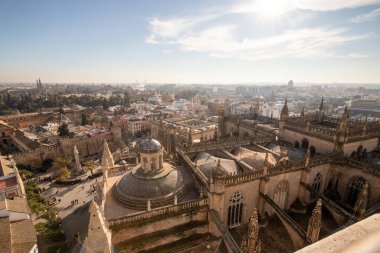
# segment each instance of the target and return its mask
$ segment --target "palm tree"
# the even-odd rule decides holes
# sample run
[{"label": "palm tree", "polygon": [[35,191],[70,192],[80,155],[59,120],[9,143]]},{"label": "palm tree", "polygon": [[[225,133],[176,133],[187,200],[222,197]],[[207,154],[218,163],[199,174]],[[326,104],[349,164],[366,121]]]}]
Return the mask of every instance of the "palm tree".
[{"label": "palm tree", "polygon": [[95,161],[90,160],[85,162],[86,169],[90,171],[91,172],[91,176],[93,176],[93,171],[96,167],[95,163],[93,162]]}]

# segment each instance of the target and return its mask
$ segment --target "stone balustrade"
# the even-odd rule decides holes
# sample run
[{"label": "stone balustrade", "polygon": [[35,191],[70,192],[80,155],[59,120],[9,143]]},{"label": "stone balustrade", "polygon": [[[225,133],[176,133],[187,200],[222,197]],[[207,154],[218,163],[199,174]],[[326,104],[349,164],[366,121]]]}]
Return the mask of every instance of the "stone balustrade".
[{"label": "stone balustrade", "polygon": [[115,173],[126,172],[131,170],[137,166],[138,165],[125,164],[127,165],[114,165],[114,167],[111,167],[108,172],[108,175],[111,175]]},{"label": "stone balustrade", "polygon": [[263,170],[260,171],[251,172],[247,172],[249,173],[230,175],[225,177],[225,185],[232,185],[249,181],[261,178],[263,175]]},{"label": "stone balustrade", "polygon": [[155,208],[150,211],[145,211],[136,213],[120,218],[108,220],[108,225],[111,227],[115,225],[123,224],[128,223],[133,223],[145,220],[152,219],[156,217],[161,217],[164,215],[173,214],[190,211],[194,209],[198,209],[204,207],[208,205],[208,198],[204,198],[199,200],[186,202],[175,205],[171,205]]},{"label": "stone balustrade", "polygon": [[267,173],[269,175],[274,175],[286,172],[303,169],[305,168],[305,160],[301,160],[299,161],[291,161],[293,162],[286,161],[282,163],[279,163],[272,167],[268,168]]},{"label": "stone balustrade", "polygon": [[336,135],[325,134],[322,132],[313,131],[304,129],[296,126],[292,126],[286,125],[285,128],[291,130],[299,132],[305,134],[305,135],[314,136],[328,141],[333,142],[333,137]]},{"label": "stone balustrade", "polygon": [[209,150],[222,149],[239,145],[247,145],[251,144],[249,139],[229,138],[228,140],[224,141],[220,141],[204,143],[194,144],[186,148],[187,153],[199,152]]},{"label": "stone balustrade", "polygon": [[361,162],[354,159],[352,159],[348,157],[338,157],[338,156],[332,158],[332,162],[336,164],[349,165],[359,168],[364,171],[375,175],[380,176],[380,168],[378,168],[374,167],[369,164]]}]

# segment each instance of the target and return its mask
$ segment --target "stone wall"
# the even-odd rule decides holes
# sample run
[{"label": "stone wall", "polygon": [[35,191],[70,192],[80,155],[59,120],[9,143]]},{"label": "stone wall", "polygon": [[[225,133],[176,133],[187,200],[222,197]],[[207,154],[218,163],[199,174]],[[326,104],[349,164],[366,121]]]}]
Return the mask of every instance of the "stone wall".
[{"label": "stone wall", "polygon": [[241,192],[243,195],[243,201],[244,205],[243,214],[242,224],[248,223],[249,219],[253,212],[254,208],[258,208],[259,202],[259,195],[260,179],[257,179],[243,183],[232,185],[225,187],[225,191],[224,195],[225,195],[223,206],[223,214],[221,217],[225,225],[229,223],[227,223],[228,215],[228,209],[231,197],[233,196],[235,192]]},{"label": "stone wall", "polygon": [[160,219],[147,223],[147,224],[124,228],[116,230],[111,227],[112,233],[113,234],[112,239],[113,243],[116,244],[123,242],[123,241],[132,239],[139,236],[152,233],[157,231],[169,229],[182,224],[185,224],[191,221],[207,221],[207,210],[203,210],[193,214],[190,212],[185,214],[181,214],[173,217]]},{"label": "stone wall", "polygon": [[380,177],[364,171],[354,167],[337,165],[334,165],[330,167],[335,173],[340,173],[341,177],[340,176],[338,187],[338,191],[343,201],[346,201],[351,181],[357,177],[362,177],[368,182],[369,186],[369,196],[368,207],[380,202],[380,185],[379,183]]},{"label": "stone wall", "polygon": [[[168,230],[180,225],[188,224],[188,223],[196,221],[203,222],[207,222],[207,215],[208,207],[206,206],[196,211],[190,211],[186,213],[182,213],[177,215],[165,218],[161,217],[155,220],[149,220],[149,222],[137,224],[133,226],[127,226],[127,223],[123,228],[122,224],[115,226],[111,226],[112,234],[112,240],[113,244],[120,244],[125,241],[151,234],[157,232],[157,231]],[[171,242],[170,237],[165,240],[161,240],[157,245],[150,245],[151,247],[158,246],[162,244]],[[194,233],[204,233],[208,231],[204,227],[200,227],[200,231],[195,230]]]},{"label": "stone wall", "polygon": [[[287,173],[280,174],[273,176],[269,177],[269,181],[265,181],[264,189],[263,193],[267,195],[273,200],[274,200],[274,196],[276,188],[281,181],[285,180],[288,182],[289,188],[285,204],[284,209],[289,209],[293,202],[298,198],[299,194],[300,182],[301,180],[302,170],[298,170],[294,171],[291,171]],[[267,206],[266,209],[267,211],[271,211],[272,208]]]},{"label": "stone wall", "polygon": [[[324,190],[327,186],[328,181],[329,171],[331,169],[331,165],[329,163],[325,163],[320,165],[314,166],[304,170],[302,174],[302,182],[303,182],[307,184],[312,185],[318,173],[320,173],[322,177],[322,182],[320,187],[320,191],[322,194]],[[301,202],[306,203],[310,202],[310,196],[311,196],[310,192],[303,187],[301,185],[299,193],[299,198]]]},{"label": "stone wall", "polygon": [[35,150],[34,151],[17,153],[13,155],[14,158],[17,164],[29,165],[33,167],[42,167],[42,162],[46,159],[54,159],[58,156],[63,156],[71,160],[74,160],[74,154],[73,152],[75,144],[77,146],[81,160],[98,157],[102,154],[104,140],[112,141],[112,134],[108,132],[107,133],[95,136],[89,137],[64,138],[60,138],[58,142],[51,146],[42,146]]},{"label": "stone wall", "polygon": [[334,144],[333,141],[329,141],[313,136],[306,135],[289,129],[284,128],[283,131],[280,132],[279,137],[283,140],[288,142],[294,145],[295,142],[298,141],[301,147],[302,141],[305,137],[309,142],[309,147],[313,145],[316,149],[316,153],[327,154],[332,153],[334,148]]},{"label": "stone wall", "polygon": [[365,149],[368,151],[366,152],[371,152],[376,149],[377,145],[378,147],[379,142],[378,138],[374,138],[363,140],[361,140],[344,144],[344,147],[343,147],[345,155],[346,155],[350,156],[353,151],[356,151],[359,146],[362,145],[363,149]]}]

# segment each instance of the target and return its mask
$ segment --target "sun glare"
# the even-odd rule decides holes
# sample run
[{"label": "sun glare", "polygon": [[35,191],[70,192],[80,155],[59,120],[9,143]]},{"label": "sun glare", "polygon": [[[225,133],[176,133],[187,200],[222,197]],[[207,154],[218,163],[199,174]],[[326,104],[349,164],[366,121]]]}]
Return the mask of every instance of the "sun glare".
[{"label": "sun glare", "polygon": [[255,11],[256,12],[261,16],[265,18],[278,18],[283,15],[290,10],[292,6],[291,5],[290,1],[286,0],[257,0],[253,6]]}]

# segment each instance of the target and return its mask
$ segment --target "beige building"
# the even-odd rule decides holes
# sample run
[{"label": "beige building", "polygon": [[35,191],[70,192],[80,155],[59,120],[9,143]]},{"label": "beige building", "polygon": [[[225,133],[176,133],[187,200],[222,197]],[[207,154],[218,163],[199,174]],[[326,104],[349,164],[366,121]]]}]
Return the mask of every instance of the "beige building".
[{"label": "beige building", "polygon": [[3,200],[7,198],[21,197],[25,197],[25,192],[23,183],[17,169],[15,162],[11,156],[6,157],[4,156],[0,156],[0,200]]}]

